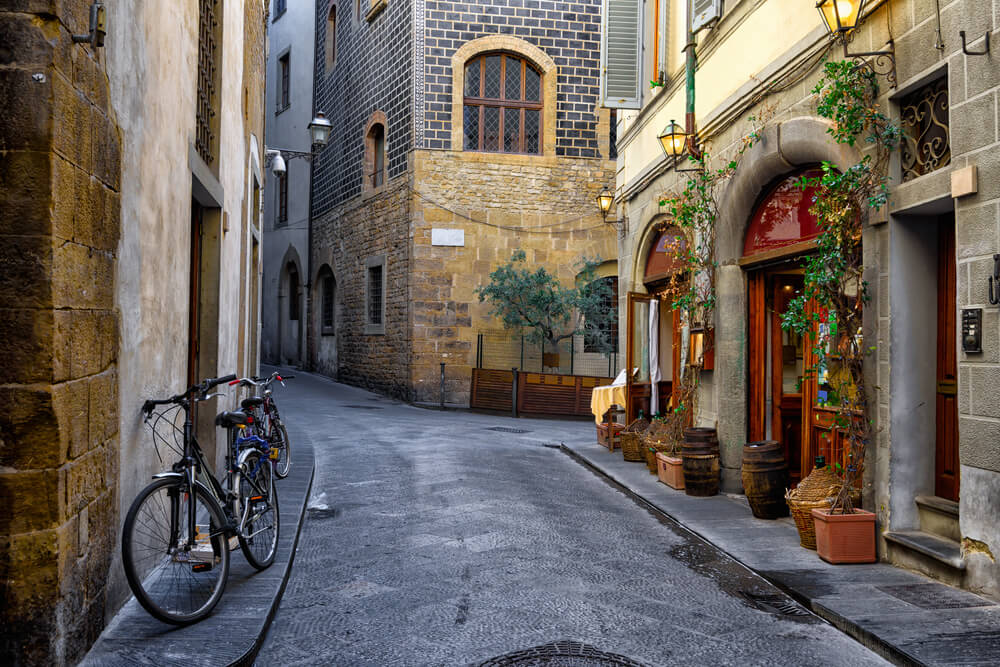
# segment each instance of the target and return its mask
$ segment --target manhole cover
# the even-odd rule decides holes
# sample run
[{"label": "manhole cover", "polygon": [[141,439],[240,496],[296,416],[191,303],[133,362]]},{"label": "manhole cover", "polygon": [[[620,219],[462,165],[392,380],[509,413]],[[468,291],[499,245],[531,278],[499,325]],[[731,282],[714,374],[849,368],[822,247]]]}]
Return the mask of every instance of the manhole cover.
[{"label": "manhole cover", "polygon": [[385,409],[380,406],[358,405],[344,405],[343,407],[352,409],[367,410],[380,410]]},{"label": "manhole cover", "polygon": [[782,595],[774,594],[759,594],[740,590],[740,595],[758,608],[769,613],[791,616],[811,616],[808,611],[792,600]]},{"label": "manhole cover", "polygon": [[890,585],[876,586],[877,589],[910,604],[925,609],[967,608],[989,606],[995,603],[970,593],[954,589],[941,584],[930,583],[926,584]]},{"label": "manhole cover", "polygon": [[605,652],[581,642],[567,641],[558,641],[492,658],[479,664],[479,667],[506,667],[510,666],[527,667],[646,667],[641,663],[621,655]]},{"label": "manhole cover", "polygon": [[499,432],[521,434],[526,433],[532,432],[531,431],[523,429],[508,427],[501,427],[490,427],[485,430],[489,430]]}]

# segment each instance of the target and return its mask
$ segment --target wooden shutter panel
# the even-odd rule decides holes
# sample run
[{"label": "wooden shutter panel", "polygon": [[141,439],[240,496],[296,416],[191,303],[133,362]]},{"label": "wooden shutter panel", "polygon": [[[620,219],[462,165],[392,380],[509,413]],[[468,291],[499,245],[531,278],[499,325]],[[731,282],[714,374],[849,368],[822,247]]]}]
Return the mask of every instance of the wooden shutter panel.
[{"label": "wooden shutter panel", "polygon": [[641,40],[643,28],[642,0],[604,0],[604,16],[601,49],[602,66],[601,89],[602,105],[610,108],[637,109],[641,108]]},{"label": "wooden shutter panel", "polygon": [[693,0],[692,5],[691,23],[692,31],[695,32],[707,26],[721,17],[722,13],[723,0]]}]

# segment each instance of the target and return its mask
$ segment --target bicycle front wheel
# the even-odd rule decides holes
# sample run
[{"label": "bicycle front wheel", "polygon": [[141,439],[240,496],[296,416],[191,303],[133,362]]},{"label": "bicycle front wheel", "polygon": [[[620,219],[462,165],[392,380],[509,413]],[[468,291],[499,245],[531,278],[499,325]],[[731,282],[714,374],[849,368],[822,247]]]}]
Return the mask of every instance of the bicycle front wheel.
[{"label": "bicycle front wheel", "polygon": [[271,437],[269,441],[272,448],[278,449],[278,455],[275,467],[275,472],[278,478],[283,479],[287,477],[290,469],[290,445],[288,435],[284,426],[280,421],[274,420],[271,425]]},{"label": "bicycle front wheel", "polygon": [[266,456],[252,455],[245,462],[246,469],[241,473],[239,482],[241,506],[241,529],[238,533],[240,545],[247,560],[255,569],[262,570],[273,564],[276,553],[280,526],[277,494],[274,482],[273,465]]},{"label": "bicycle front wheel", "polygon": [[[222,510],[214,498],[198,485],[192,498],[185,480],[176,478],[162,478],[149,485],[137,496],[127,514],[122,535],[123,564],[129,585],[139,602],[151,615],[164,622],[179,625],[195,622],[208,616],[223,594],[229,571],[230,557],[224,529],[227,523]],[[187,523],[189,504],[194,502],[196,533],[192,544]]]}]

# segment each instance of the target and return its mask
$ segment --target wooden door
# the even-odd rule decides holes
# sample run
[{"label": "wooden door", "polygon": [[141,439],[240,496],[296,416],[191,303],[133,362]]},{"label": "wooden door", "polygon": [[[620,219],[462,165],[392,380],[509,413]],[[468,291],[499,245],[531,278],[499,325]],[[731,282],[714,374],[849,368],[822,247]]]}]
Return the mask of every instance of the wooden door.
[{"label": "wooden door", "polygon": [[770,312],[771,399],[772,411],[772,439],[779,441],[782,445],[792,484],[797,484],[801,476],[801,462],[803,399],[804,347],[802,340],[795,332],[784,330],[781,325],[781,319],[791,301],[803,287],[802,276],[794,274],[775,274],[770,285],[772,308]]},{"label": "wooden door", "polygon": [[188,362],[188,386],[191,386],[200,380],[198,365],[199,355],[201,265],[202,251],[203,210],[196,201],[192,200],[190,271],[189,284],[189,339]]},{"label": "wooden door", "polygon": [[960,473],[958,451],[956,304],[955,227],[954,215],[950,214],[939,221],[937,319],[936,459],[935,466],[935,495],[958,502]]}]

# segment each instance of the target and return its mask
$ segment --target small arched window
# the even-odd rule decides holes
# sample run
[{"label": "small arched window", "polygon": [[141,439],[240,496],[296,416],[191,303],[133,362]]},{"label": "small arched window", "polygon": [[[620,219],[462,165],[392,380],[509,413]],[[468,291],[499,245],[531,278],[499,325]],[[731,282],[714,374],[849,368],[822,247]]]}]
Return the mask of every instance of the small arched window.
[{"label": "small arched window", "polygon": [[539,154],[540,150],[542,108],[541,95],[541,76],[537,69],[524,58],[506,53],[488,53],[466,62],[464,80],[464,149],[493,152]]},{"label": "small arched window", "polygon": [[335,314],[336,304],[336,281],[332,273],[327,266],[321,270],[320,282],[321,318],[321,335],[334,335],[336,328]]},{"label": "small arched window", "polygon": [[326,34],[326,71],[329,72],[335,66],[336,58],[336,30],[337,26],[336,19],[336,5],[331,5],[328,16]]}]

